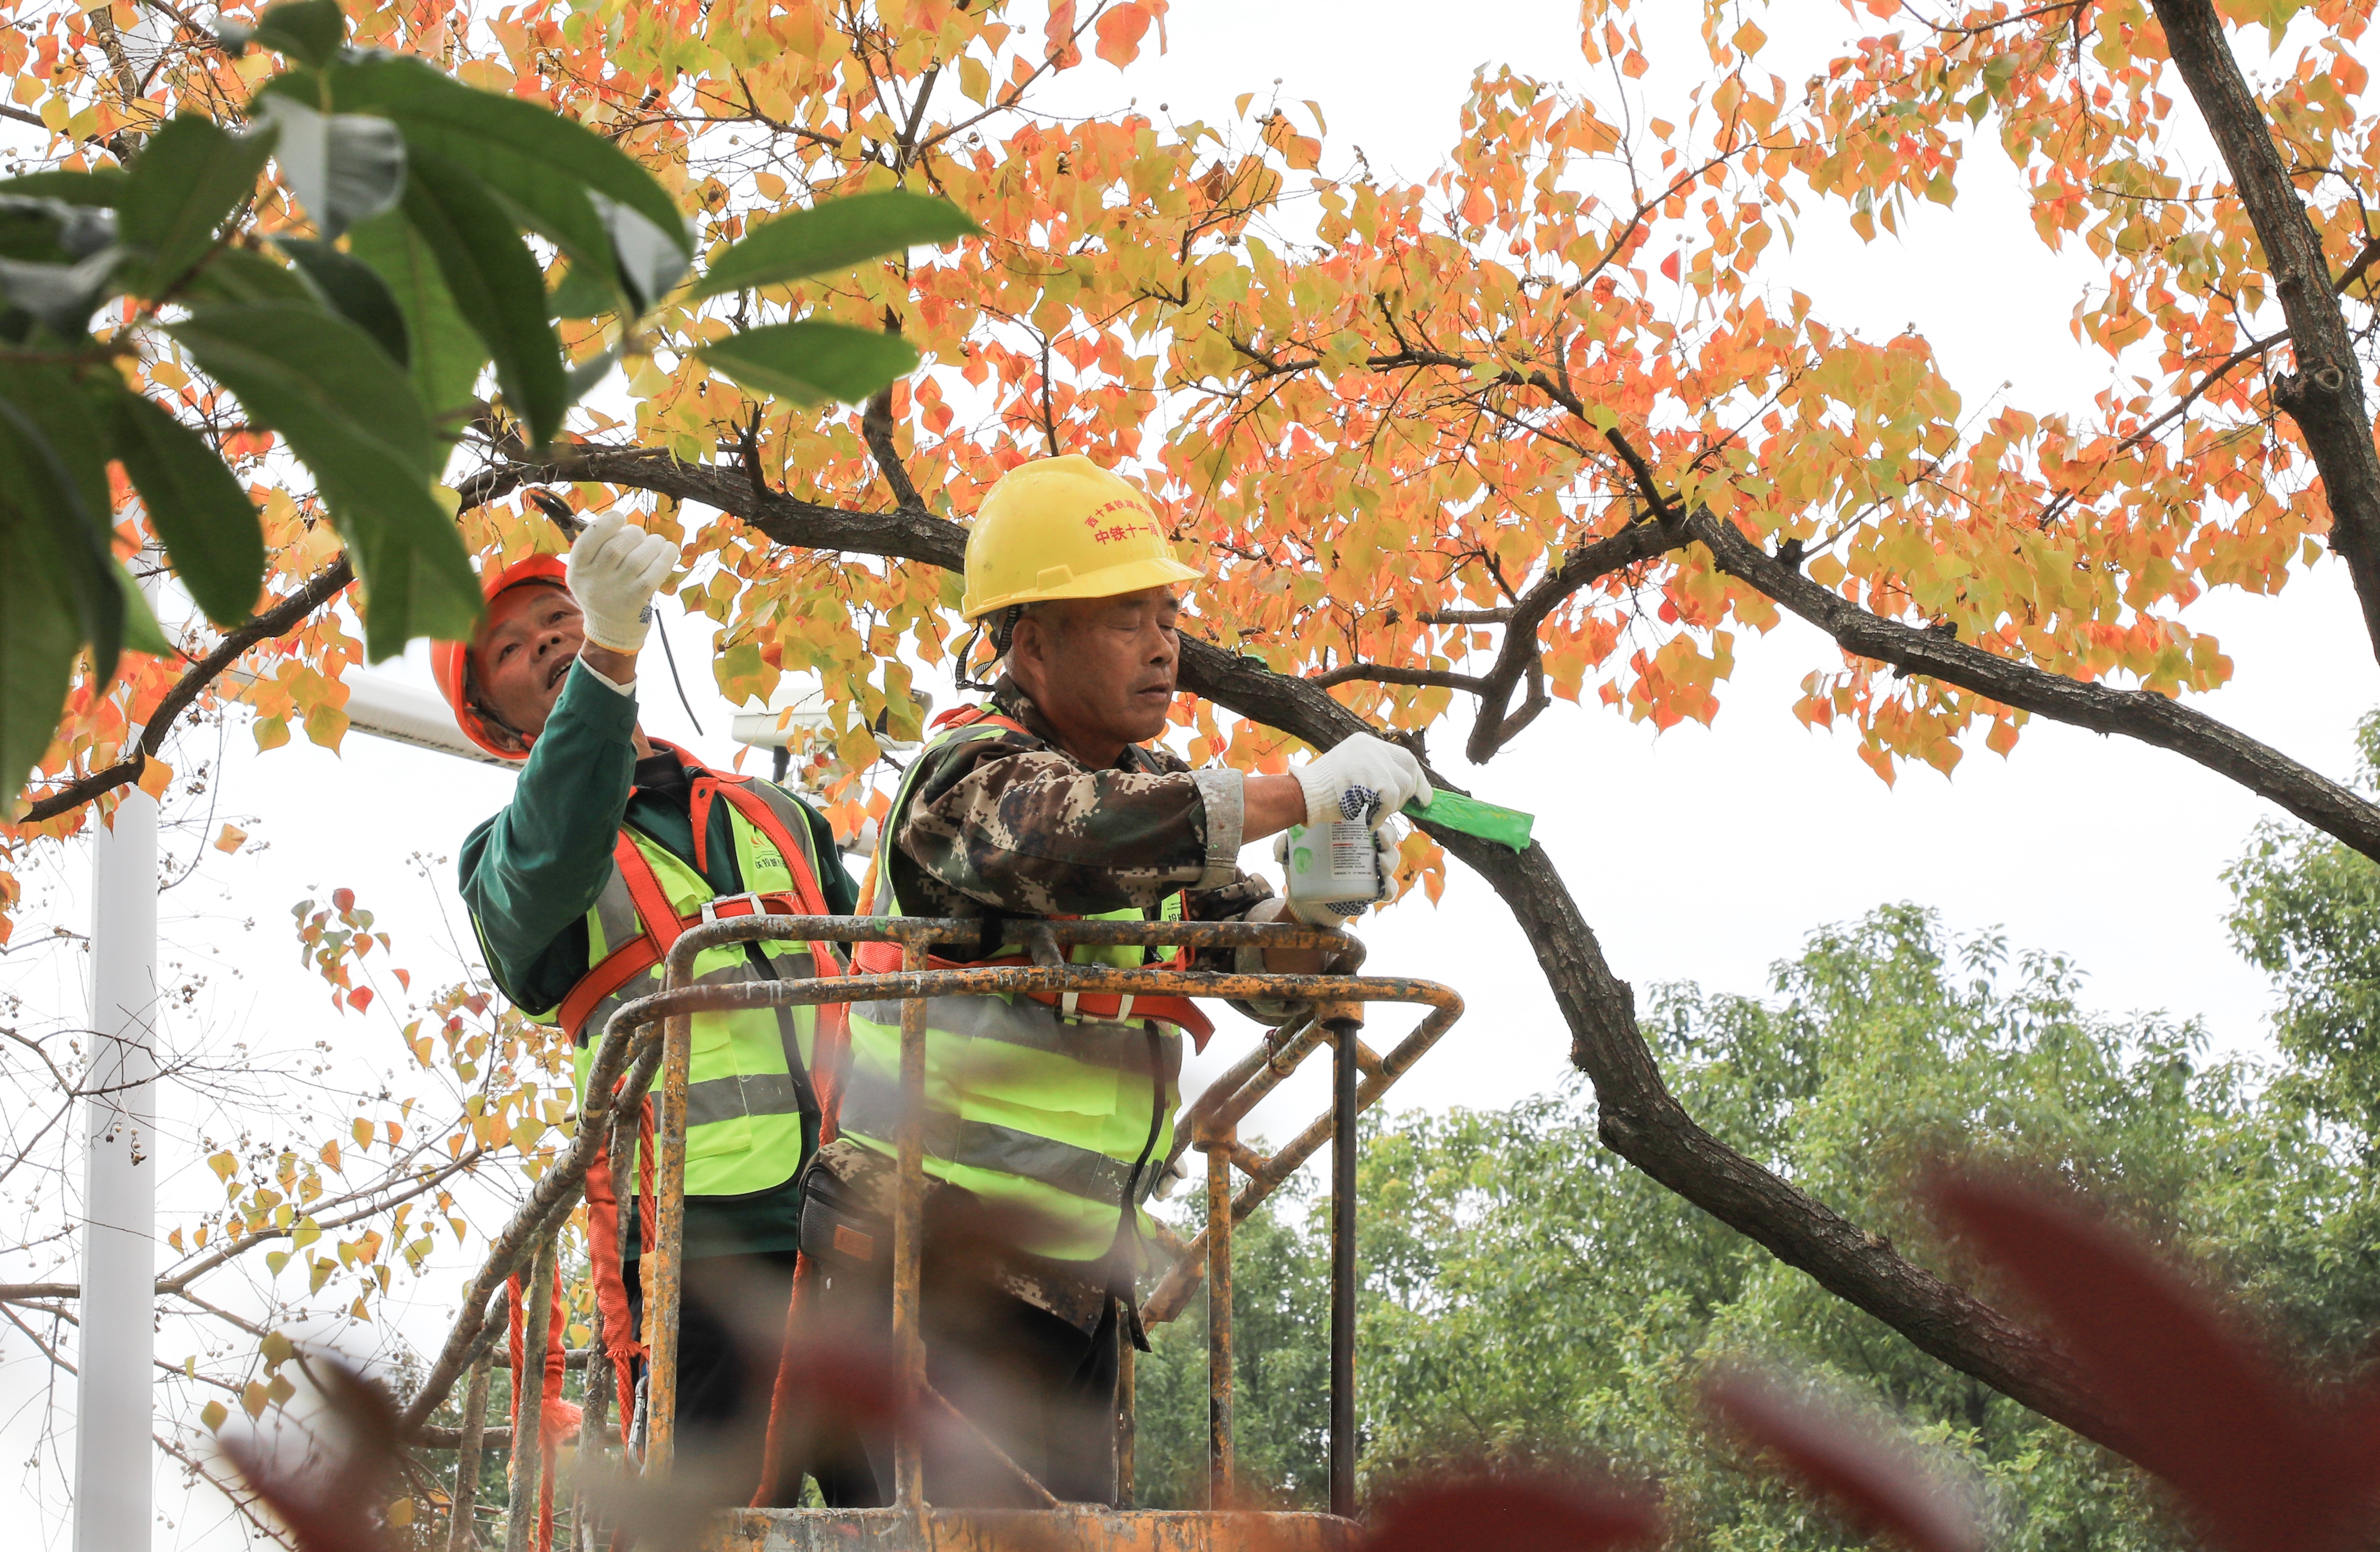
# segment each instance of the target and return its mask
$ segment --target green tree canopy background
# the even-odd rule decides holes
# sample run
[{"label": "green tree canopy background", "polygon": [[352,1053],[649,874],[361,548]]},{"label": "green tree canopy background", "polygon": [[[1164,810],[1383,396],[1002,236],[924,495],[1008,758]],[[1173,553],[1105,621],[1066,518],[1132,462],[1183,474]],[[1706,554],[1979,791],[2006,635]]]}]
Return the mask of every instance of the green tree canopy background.
[{"label": "green tree canopy background", "polygon": [[[2334,842],[2275,825],[2228,874],[2240,951],[2276,980],[2277,1061],[2209,1061],[2201,1026],[2159,1013],[2116,1019],[2086,1011],[2082,969],[2056,954],[2013,952],[2000,935],[1953,936],[1932,911],[1903,903],[1813,932],[1763,1000],[1660,987],[1645,1025],[1682,1101],[1730,1144],[1953,1277],[1975,1276],[1914,1208],[1912,1180],[1942,1159],[2051,1171],[2229,1295],[2313,1376],[2338,1383],[2359,1370],[2380,1315],[2374,1257],[2374,1161],[2380,1144],[2380,868]],[[1696,1385],[1715,1365],[1749,1358],[1872,1399],[1986,1483],[2009,1549],[2170,1548],[2179,1538],[2151,1486],[2115,1457],[1945,1365],[1619,1160],[1597,1141],[1592,1094],[1579,1085],[1505,1109],[1396,1116],[1369,1126],[1363,1159],[1361,1388],[1364,1469],[1376,1481],[1461,1466],[1605,1472],[1658,1487],[1687,1546],[1796,1552],[1859,1544],[1840,1524],[1753,1466],[1701,1413]],[[1250,1493],[1304,1508],[1326,1502],[1328,1213],[1312,1194],[1284,1194],[1236,1238],[1239,1467]],[[1198,1507],[1206,1502],[1204,1315],[1196,1302],[1139,1364],[1136,1495],[1146,1506]],[[2380,768],[2380,716],[2365,722],[2366,785]]]}]

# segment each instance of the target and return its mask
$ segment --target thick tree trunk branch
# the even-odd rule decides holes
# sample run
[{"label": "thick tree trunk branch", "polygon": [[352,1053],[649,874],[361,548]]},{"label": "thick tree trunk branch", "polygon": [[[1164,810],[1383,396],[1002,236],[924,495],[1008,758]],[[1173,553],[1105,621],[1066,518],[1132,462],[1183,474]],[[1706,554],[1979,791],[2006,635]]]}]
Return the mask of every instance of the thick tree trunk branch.
[{"label": "thick tree trunk branch", "polygon": [[1861,1228],[1708,1134],[1669,1093],[1635,1019],[1632,987],[1613,975],[1557,869],[1540,845],[1522,854],[1451,831],[1432,831],[1442,843],[1488,881],[1514,913],[1572,1032],[1572,1060],[1594,1083],[1603,1142],[1637,1168],[1855,1306],[1878,1318],[1934,1357],[2103,1445],[2122,1451],[2127,1444],[2062,1353],[1988,1305],[1902,1255],[1887,1239]]},{"label": "thick tree trunk branch", "polygon": [[2319,240],[2275,140],[2272,129],[2241,74],[2212,0],[2152,0],[2172,58],[2214,137],[2265,252],[2289,326],[2300,370],[2273,379],[2273,400],[2297,422],[2321,476],[2332,517],[2331,546],[2347,563],[2376,653],[2380,655],[2380,453],[2375,453],[2360,363]]},{"label": "thick tree trunk branch", "polygon": [[[1931,1355],[2093,1438],[2120,1449],[2123,1444],[2054,1349],[1706,1133],[1670,1097],[1634,1017],[1632,989],[1611,974],[1592,932],[1542,846],[1522,854],[1424,823],[1425,829],[1490,883],[1528,936],[1572,1035],[1572,1059],[1595,1083],[1606,1144],[1649,1175],[1900,1332]],[[953,568],[964,563],[964,528],[917,512],[865,513],[822,506],[776,493],[757,502],[745,480],[642,452],[582,450],[565,469],[528,472],[526,478],[571,478],[627,485],[713,505],[791,547],[861,552]],[[1372,729],[1312,682],[1274,673],[1260,661],[1184,636],[1181,687],[1321,748]]]}]

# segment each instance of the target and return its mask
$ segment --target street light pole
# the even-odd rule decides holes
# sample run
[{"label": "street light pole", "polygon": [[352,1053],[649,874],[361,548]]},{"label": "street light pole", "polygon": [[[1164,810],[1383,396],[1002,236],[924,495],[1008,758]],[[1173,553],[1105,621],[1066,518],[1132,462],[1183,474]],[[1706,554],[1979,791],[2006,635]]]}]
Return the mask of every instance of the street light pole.
[{"label": "street light pole", "polygon": [[[157,803],[136,785],[127,790],[111,820],[93,831],[93,912],[90,1059],[86,1066],[83,1257],[81,1269],[74,1498],[75,1552],[143,1552],[152,1545],[155,1237],[159,1155],[155,1111],[156,1025],[162,1003],[157,982]],[[468,742],[438,698],[405,685],[350,674],[350,726],[379,737],[490,763],[500,763]]]},{"label": "street light pole", "polygon": [[158,1156],[155,1124],[157,866],[156,802],[135,785],[93,836],[92,1041],[85,1072],[84,1243],[79,1318],[75,1508],[75,1552],[140,1552],[151,1545],[153,1301]]}]

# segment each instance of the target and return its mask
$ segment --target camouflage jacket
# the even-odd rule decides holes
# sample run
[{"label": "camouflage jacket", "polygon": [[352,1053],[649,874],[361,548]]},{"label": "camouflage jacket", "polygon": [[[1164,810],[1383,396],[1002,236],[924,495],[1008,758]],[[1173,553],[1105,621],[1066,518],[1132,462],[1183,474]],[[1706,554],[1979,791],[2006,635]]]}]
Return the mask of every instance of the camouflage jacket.
[{"label": "camouflage jacket", "polygon": [[[1090,769],[1062,749],[1055,731],[1014,681],[1004,676],[994,686],[992,708],[1028,730],[929,746],[913,781],[886,859],[903,912],[915,915],[1088,915],[1135,906],[1153,914],[1168,895],[1186,890],[1186,915],[1195,920],[1235,920],[1273,891],[1265,880],[1237,868],[1243,825],[1242,777],[1232,770],[1192,770],[1168,752],[1127,746],[1112,768]],[[1233,954],[1201,955],[1200,968],[1232,969]]]}]

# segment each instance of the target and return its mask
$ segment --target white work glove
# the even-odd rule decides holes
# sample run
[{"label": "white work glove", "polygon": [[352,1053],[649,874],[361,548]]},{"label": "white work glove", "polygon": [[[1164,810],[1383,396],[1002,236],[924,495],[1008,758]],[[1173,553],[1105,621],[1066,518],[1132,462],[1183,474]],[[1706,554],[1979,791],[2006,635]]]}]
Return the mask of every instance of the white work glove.
[{"label": "white work glove", "polygon": [[[1399,866],[1399,841],[1402,829],[1392,820],[1385,820],[1371,831],[1378,890],[1373,901],[1352,901],[1320,903],[1284,899],[1283,904],[1288,915],[1304,925],[1327,928],[1341,928],[1389,894]],[[1285,881],[1289,872],[1289,834],[1285,830],[1275,837],[1272,849],[1274,860]]]},{"label": "white work glove", "polygon": [[1369,734],[1353,734],[1294,772],[1305,797],[1307,809],[1305,823],[1310,826],[1365,818],[1369,807],[1369,818],[1376,827],[1384,823],[1412,800],[1427,806],[1434,794],[1417,758],[1406,748]]},{"label": "white work glove", "polygon": [[616,510],[592,522],[576,540],[566,559],[566,586],[582,611],[584,637],[601,647],[629,655],[639,651],[651,619],[650,598],[674,567],[678,549],[667,537],[626,527],[626,512]]}]

